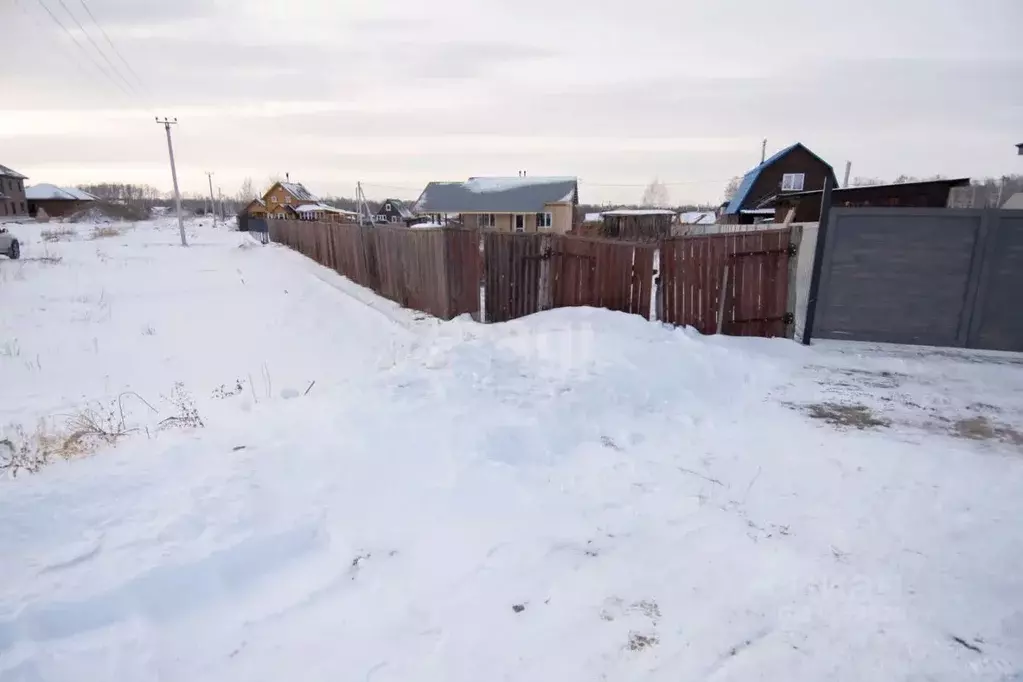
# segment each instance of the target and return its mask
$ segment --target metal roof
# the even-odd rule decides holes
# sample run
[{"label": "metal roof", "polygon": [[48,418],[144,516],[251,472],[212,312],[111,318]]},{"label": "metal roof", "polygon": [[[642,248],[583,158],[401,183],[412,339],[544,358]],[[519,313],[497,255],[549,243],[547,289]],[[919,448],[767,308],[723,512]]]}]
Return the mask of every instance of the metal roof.
[{"label": "metal roof", "polygon": [[281,182],[281,186],[298,200],[315,202],[319,199],[315,196],[300,183]]},{"label": "metal roof", "polygon": [[473,178],[465,182],[432,182],[427,185],[414,208],[420,212],[449,213],[527,213],[542,212],[547,204],[573,201],[576,196],[578,181],[573,177],[495,177],[491,178]]},{"label": "metal roof", "polygon": [[10,168],[0,164],[0,176],[11,177],[17,179],[26,179],[27,177],[17,172]]},{"label": "metal roof", "polygon": [[738,213],[752,188],[762,171],[795,149],[801,148],[814,155],[810,150],[800,143],[796,143],[778,151],[756,167],[745,174],[735,194],[724,210],[724,214],[734,214]]}]

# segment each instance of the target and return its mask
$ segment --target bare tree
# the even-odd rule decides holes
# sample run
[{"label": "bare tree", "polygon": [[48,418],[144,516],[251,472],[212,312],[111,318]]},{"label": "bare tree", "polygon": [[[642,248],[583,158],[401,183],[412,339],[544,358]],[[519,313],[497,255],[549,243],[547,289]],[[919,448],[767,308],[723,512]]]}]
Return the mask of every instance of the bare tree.
[{"label": "bare tree", "polygon": [[241,202],[249,202],[257,197],[254,187],[253,181],[251,177],[246,177],[243,181],[238,196],[238,200]]},{"label": "bare tree", "polygon": [[741,177],[735,176],[728,181],[724,191],[724,199],[726,202],[732,200],[737,193],[742,181]]},{"label": "bare tree", "polygon": [[641,202],[643,206],[663,208],[669,206],[670,198],[667,187],[656,178],[645,188]]}]

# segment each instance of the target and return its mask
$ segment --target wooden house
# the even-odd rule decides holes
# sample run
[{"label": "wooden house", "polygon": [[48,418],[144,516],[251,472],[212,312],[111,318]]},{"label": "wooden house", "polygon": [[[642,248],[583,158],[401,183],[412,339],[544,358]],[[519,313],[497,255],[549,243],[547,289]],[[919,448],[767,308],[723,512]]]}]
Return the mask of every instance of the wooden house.
[{"label": "wooden house", "polygon": [[745,174],[735,194],[724,208],[717,222],[731,224],[748,224],[773,218],[775,212],[773,206],[775,197],[783,193],[822,190],[826,179],[830,177],[833,187],[837,186],[834,170],[828,163],[800,143],[796,143],[779,151]]}]

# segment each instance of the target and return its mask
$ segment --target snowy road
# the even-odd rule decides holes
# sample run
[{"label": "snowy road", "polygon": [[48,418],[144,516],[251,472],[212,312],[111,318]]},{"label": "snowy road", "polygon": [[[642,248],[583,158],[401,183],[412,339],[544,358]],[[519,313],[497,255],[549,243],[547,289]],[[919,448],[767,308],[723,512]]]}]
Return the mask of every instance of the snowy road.
[{"label": "snowy road", "polygon": [[[162,223],[91,241],[87,225],[70,241],[28,243],[23,263],[0,261],[0,428],[27,427],[133,391],[160,413],[129,397],[125,421],[140,430],[91,455],[0,481],[0,680],[102,679],[161,680],[341,679],[348,680],[1018,680],[1023,678],[1023,369],[1016,357],[835,345],[805,349],[787,341],[707,338],[603,310],[560,310],[501,325],[422,320],[281,248],[252,246],[245,236],[193,226],[193,248],[176,249],[174,225]],[[159,429],[176,383],[192,397],[204,428]]]}]

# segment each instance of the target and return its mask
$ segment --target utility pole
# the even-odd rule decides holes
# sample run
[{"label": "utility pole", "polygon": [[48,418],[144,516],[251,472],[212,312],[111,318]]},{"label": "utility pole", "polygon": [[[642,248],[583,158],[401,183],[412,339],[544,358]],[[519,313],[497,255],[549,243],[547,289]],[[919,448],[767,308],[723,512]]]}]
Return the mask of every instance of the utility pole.
[{"label": "utility pole", "polygon": [[762,142],[761,164],[765,163],[766,157],[766,153],[767,139],[765,138]]},{"label": "utility pole", "polygon": [[183,246],[188,246],[183,220],[181,201],[176,171],[171,135],[171,125],[177,125],[177,118],[169,119],[165,117],[162,121],[156,116],[156,122],[164,125],[166,132],[172,176],[178,222],[181,241]]},{"label": "utility pole", "polygon": [[846,163],[844,176],[843,187],[849,187],[851,168],[851,161],[847,161]]},{"label": "utility pole", "polygon": [[218,199],[220,204],[221,218],[222,223],[226,225],[226,211],[224,202],[222,194],[222,188],[218,186]]},{"label": "utility pole", "polygon": [[216,201],[214,197],[213,189],[212,184],[212,178],[213,172],[207,170],[206,175],[208,176],[210,195],[210,205],[211,211],[213,218],[213,226],[216,227]]}]

